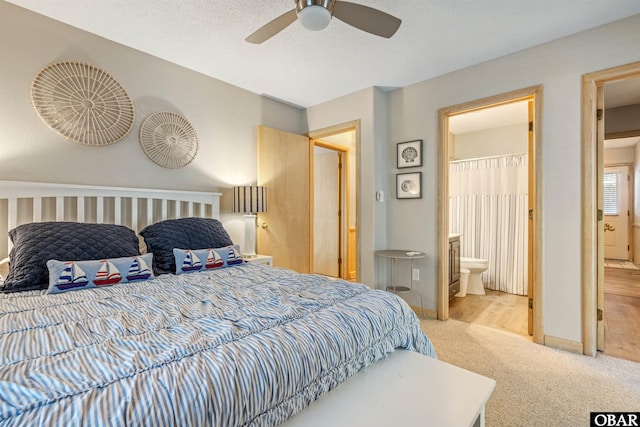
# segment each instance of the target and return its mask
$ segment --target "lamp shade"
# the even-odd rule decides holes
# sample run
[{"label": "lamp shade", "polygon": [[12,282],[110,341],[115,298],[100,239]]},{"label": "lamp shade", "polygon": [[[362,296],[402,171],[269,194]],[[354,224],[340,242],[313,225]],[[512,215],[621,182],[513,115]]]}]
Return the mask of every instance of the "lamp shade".
[{"label": "lamp shade", "polygon": [[233,208],[233,212],[246,213],[252,213],[267,212],[267,191],[266,187],[260,186],[238,186],[233,188],[234,201]]}]

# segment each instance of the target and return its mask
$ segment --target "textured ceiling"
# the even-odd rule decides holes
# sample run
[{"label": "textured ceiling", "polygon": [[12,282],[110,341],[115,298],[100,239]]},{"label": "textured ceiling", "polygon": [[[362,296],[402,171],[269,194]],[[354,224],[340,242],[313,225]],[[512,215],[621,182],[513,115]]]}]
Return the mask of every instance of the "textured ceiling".
[{"label": "textured ceiling", "polygon": [[372,86],[391,88],[401,87],[639,13],[640,0],[360,0],[354,2],[380,9],[402,19],[401,27],[392,39],[384,39],[362,32],[336,19],[322,32],[310,32],[296,22],[276,36],[261,45],[248,44],[244,39],[263,24],[293,8],[294,0],[8,0],[10,2],[125,45],[151,54],[248,90],[303,107],[309,107]]}]

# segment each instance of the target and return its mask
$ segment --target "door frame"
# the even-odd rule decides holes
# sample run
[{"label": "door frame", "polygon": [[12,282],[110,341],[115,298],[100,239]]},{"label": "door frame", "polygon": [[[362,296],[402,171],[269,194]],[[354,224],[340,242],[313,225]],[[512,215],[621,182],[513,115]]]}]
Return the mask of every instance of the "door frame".
[{"label": "door frame", "polygon": [[[356,178],[355,191],[350,192],[348,196],[350,198],[355,196],[356,240],[356,276],[355,281],[360,282],[361,272],[361,250],[360,246],[361,220],[361,188],[360,175],[359,171],[361,166],[360,127],[360,120],[356,120],[347,122],[308,132],[311,147],[313,149],[314,141],[334,135],[351,131],[355,132],[355,174]],[[311,248],[313,248],[313,223],[310,234]],[[343,269],[347,275],[348,273],[346,266],[346,262],[343,258]],[[310,157],[310,164],[313,165],[313,150],[311,149]],[[313,212],[313,198],[311,198],[310,207],[311,215]],[[313,253],[312,255],[310,267],[313,266]],[[345,259],[349,256],[348,252],[345,252]],[[349,175],[347,175],[347,182],[349,179]],[[313,168],[310,173],[313,174]],[[347,224],[349,218],[347,215]]]},{"label": "door frame", "polygon": [[[599,130],[598,110],[603,104],[603,88],[605,84],[634,77],[640,77],[640,61],[582,75],[582,136],[581,140],[582,164],[582,309],[582,328],[583,355],[596,356],[598,348],[604,342],[604,298],[599,298],[604,286],[604,261],[602,227],[602,217],[598,215],[602,208],[601,194],[602,190],[602,174],[598,172],[603,168],[603,148],[604,130],[602,125]],[[602,310],[599,316],[597,310]]]},{"label": "door frame", "polygon": [[[339,222],[339,246],[338,277],[346,280],[348,277],[347,260],[349,255],[347,238],[348,238],[350,211],[350,205],[349,201],[351,195],[349,179],[349,158],[350,152],[349,147],[323,141],[318,139],[310,138],[313,147],[321,147],[336,152],[338,155],[340,166],[338,171],[339,179],[339,187],[338,194],[340,215]],[[312,195],[310,207],[313,213],[315,203],[315,179],[311,178],[311,182],[310,191]],[[315,258],[312,253],[310,270],[315,273]],[[311,176],[314,177],[315,165],[315,154],[314,159],[311,163]],[[315,225],[312,221],[312,242],[315,242]]]},{"label": "door frame", "polygon": [[448,187],[449,137],[448,118],[454,115],[516,101],[529,99],[533,100],[534,110],[533,139],[533,150],[529,149],[534,167],[534,177],[532,183],[535,197],[532,220],[532,224],[535,250],[527,255],[532,258],[534,267],[533,282],[529,287],[534,292],[530,297],[533,305],[533,341],[542,344],[544,340],[542,316],[543,312],[543,290],[539,279],[542,268],[542,222],[536,219],[542,217],[542,199],[541,195],[542,183],[542,163],[541,150],[543,90],[542,84],[502,94],[439,109],[438,114],[438,269],[437,274],[438,280],[437,315],[439,320],[449,319],[448,276],[448,232],[449,228],[448,219]]}]

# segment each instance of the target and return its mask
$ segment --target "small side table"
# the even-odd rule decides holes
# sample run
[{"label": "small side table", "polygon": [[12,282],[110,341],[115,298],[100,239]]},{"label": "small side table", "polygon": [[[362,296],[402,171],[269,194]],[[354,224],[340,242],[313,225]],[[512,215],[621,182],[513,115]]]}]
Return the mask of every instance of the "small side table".
[{"label": "small side table", "polygon": [[[422,315],[424,318],[424,311],[423,298],[420,292],[415,291],[413,288],[413,272],[414,260],[427,257],[425,253],[417,251],[405,250],[380,250],[375,252],[375,255],[384,258],[391,260],[391,284],[386,286],[386,290],[395,294],[408,293],[416,293],[420,298]],[[396,283],[396,260],[410,260],[410,268],[409,273],[410,280],[408,286],[398,286]]]},{"label": "small side table", "polygon": [[273,257],[268,255],[265,255],[257,254],[253,256],[244,256],[243,258],[245,262],[259,264],[264,264],[269,266],[273,266]]}]

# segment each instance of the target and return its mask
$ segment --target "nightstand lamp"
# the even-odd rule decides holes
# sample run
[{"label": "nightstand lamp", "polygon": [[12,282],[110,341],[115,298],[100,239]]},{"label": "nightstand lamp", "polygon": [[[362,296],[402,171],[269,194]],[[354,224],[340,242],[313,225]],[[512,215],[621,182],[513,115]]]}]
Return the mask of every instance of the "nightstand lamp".
[{"label": "nightstand lamp", "polygon": [[256,256],[255,245],[256,213],[267,212],[267,191],[266,187],[258,186],[239,186],[233,188],[234,199],[233,212],[244,213],[245,227],[245,243],[243,249],[243,256]]}]

